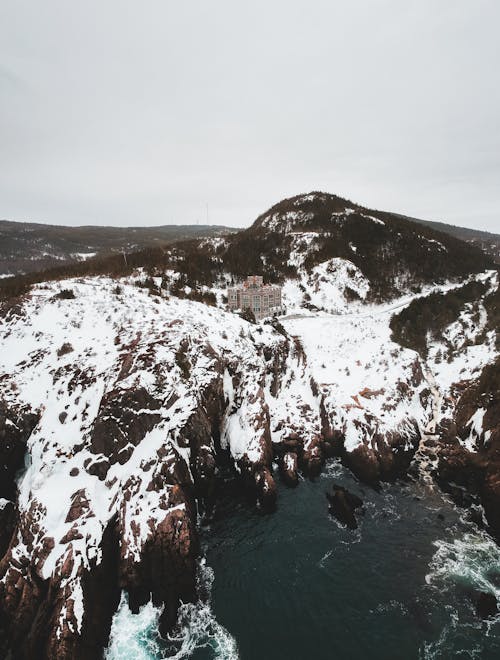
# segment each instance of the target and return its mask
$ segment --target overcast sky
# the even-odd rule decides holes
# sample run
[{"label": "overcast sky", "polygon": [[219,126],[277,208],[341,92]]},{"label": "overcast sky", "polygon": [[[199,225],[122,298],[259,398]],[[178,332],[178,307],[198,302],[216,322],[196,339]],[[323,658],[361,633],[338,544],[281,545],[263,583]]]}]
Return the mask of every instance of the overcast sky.
[{"label": "overcast sky", "polygon": [[210,223],[245,226],[272,204],[287,196],[318,189],[339,194],[371,207],[500,232],[500,0],[198,0],[82,0],[0,0],[0,217],[63,224],[153,224],[206,222],[207,211]]}]

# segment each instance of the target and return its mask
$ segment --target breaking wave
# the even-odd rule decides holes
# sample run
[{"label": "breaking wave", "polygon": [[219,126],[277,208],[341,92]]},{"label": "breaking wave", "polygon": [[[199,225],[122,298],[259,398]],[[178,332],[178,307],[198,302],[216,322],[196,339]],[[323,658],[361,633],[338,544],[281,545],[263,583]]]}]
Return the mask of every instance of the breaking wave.
[{"label": "breaking wave", "polygon": [[127,595],[123,591],[118,609],[113,618],[109,645],[104,656],[108,660],[152,660],[160,657],[160,638],[158,632],[158,621],[163,609],[155,607],[150,602],[141,607],[138,614],[133,614],[129,608]]},{"label": "breaking wave", "polygon": [[[455,592],[455,597],[447,598],[448,622],[442,629],[437,640],[424,644],[421,656],[426,660],[434,660],[451,657],[475,658],[479,659],[493,657],[492,645],[498,651],[496,639],[500,631],[500,617],[496,617],[485,621],[480,620],[474,613],[474,597],[480,592],[490,593],[500,600],[500,547],[485,532],[471,532],[463,534],[462,538],[449,541],[437,540],[434,544],[437,549],[429,565],[430,570],[425,579],[427,584],[441,594]],[[459,594],[463,595],[464,599],[456,598]]]},{"label": "breaking wave", "polygon": [[430,571],[426,577],[426,583],[446,590],[456,586],[491,593],[500,599],[500,548],[487,533],[466,533],[461,539],[456,539],[448,542],[440,540],[434,542],[437,549],[430,563]]},{"label": "breaking wave", "polygon": [[156,660],[160,659],[181,660],[195,657],[197,651],[203,649],[203,658],[211,658],[215,660],[238,660],[239,656],[236,642],[227,630],[216,621],[211,605],[210,598],[214,576],[211,568],[206,565],[205,560],[200,560],[197,579],[200,598],[196,603],[182,604],[179,609],[177,626],[167,639],[163,639],[158,632],[159,620],[163,607],[156,607],[150,602],[141,607],[138,614],[134,614],[129,610],[127,593],[122,593],[121,602],[113,619],[109,645],[105,654],[106,660]]}]

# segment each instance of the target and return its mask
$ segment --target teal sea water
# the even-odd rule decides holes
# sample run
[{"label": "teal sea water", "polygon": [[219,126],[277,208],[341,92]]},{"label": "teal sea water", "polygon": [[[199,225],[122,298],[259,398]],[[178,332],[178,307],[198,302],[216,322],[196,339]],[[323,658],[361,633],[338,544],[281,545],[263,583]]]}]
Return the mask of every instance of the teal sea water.
[{"label": "teal sea water", "polygon": [[[124,598],[115,619],[107,659],[116,660],[168,658],[267,660],[338,659],[347,660],[393,660],[471,658],[498,660],[500,656],[500,620],[482,621],[475,615],[475,590],[490,591],[500,597],[500,550],[487,534],[476,527],[437,490],[430,492],[416,483],[397,483],[377,492],[360,485],[347,469],[332,461],[316,481],[303,480],[295,490],[280,486],[277,512],[263,516],[231,488],[220,498],[215,519],[201,532],[206,562],[200,563],[200,603],[182,606],[179,628],[169,640],[159,640],[156,627],[159,611],[147,604],[138,616],[131,615]],[[325,491],[331,483],[342,484],[363,498],[365,504],[358,531],[344,530],[328,513]]]}]

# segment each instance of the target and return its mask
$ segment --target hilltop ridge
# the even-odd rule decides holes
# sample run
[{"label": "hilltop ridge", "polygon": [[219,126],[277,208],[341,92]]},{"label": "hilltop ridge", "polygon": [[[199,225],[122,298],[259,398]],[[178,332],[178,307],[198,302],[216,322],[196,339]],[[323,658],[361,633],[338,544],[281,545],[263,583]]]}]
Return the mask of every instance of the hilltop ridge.
[{"label": "hilltop ridge", "polygon": [[82,226],[70,226],[0,220],[0,276],[12,275],[41,271],[69,262],[80,262],[94,257],[143,249],[150,246],[166,244],[181,240],[214,236],[230,233],[236,230],[223,226],[198,224],[124,227],[88,225]]},{"label": "hilltop ridge", "polygon": [[[1,281],[0,358],[0,614],[8,648],[16,658],[101,658],[121,602],[135,612],[150,601],[161,609],[159,628],[164,637],[178,625],[177,614],[187,602],[206,607],[206,593],[199,588],[200,524],[210,518],[228,479],[264,512],[279,507],[277,480],[300,488],[301,478],[317,476],[330,458],[342,462],[360,481],[373,487],[412,475],[424,484],[437,482],[461,504],[482,503],[490,532],[500,539],[500,479],[498,273],[488,256],[469,244],[392,214],[374,211],[320,192],[281,201],[238,234],[198,239],[80,262]],[[226,287],[250,272],[281,284],[284,308],[280,316],[253,323],[245,313],[228,313]]]}]

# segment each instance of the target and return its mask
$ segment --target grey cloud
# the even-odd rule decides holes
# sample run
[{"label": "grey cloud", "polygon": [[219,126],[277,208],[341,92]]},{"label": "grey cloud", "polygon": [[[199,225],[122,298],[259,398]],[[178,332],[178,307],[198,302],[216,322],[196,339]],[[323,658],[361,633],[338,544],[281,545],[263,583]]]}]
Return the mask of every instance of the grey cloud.
[{"label": "grey cloud", "polygon": [[378,208],[500,232],[500,90],[497,83],[500,49],[497,33],[500,6],[496,0],[314,0],[196,1],[180,3],[164,0],[69,3],[64,0],[3,0],[0,10],[0,216],[60,223],[139,224],[188,223],[204,221],[208,202],[211,222],[243,226],[284,196],[320,188]]}]

